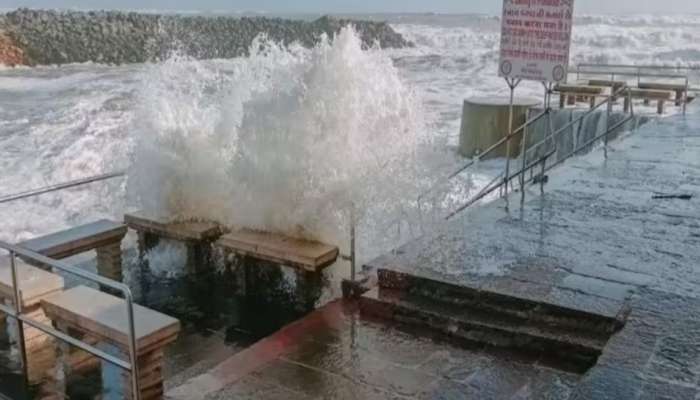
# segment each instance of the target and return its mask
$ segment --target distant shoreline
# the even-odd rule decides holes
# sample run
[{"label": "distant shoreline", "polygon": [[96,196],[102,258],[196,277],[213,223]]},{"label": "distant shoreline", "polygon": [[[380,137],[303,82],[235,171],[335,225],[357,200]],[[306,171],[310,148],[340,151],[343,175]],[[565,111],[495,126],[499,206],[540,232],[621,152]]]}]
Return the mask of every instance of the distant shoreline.
[{"label": "distant shoreline", "polygon": [[316,43],[323,34],[332,35],[348,24],[354,25],[366,46],[376,43],[385,48],[407,47],[412,45],[385,22],[353,20],[323,17],[310,21],[277,18],[210,15],[183,15],[143,13],[112,11],[65,11],[21,9],[0,15],[0,65],[58,65],[71,63],[94,62],[109,64],[123,64],[156,61],[169,57],[174,51],[199,59],[222,58],[233,58],[247,55],[249,47],[255,37],[262,33],[266,34],[274,41],[286,44],[297,42],[309,47]]}]

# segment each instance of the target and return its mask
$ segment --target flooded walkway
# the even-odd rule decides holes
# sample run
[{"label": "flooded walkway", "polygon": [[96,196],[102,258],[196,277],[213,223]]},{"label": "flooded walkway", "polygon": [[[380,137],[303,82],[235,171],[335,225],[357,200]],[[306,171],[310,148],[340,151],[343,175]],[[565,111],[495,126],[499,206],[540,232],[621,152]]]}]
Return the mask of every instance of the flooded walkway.
[{"label": "flooded walkway", "polygon": [[447,343],[430,331],[404,327],[385,321],[371,320],[359,314],[353,301],[335,302],[166,393],[173,399],[260,398],[322,398],[345,399],[385,398],[572,399],[697,399],[700,375],[700,265],[700,114],[673,116],[645,126],[631,136],[612,143],[607,161],[600,150],[569,162],[552,172],[543,196],[537,186],[531,188],[521,209],[518,194],[511,195],[508,212],[503,199],[470,211],[433,234],[424,237],[370,263],[373,268],[383,268],[440,281],[612,317],[627,318],[623,329],[612,336],[595,366],[580,376],[545,367],[541,363]]}]

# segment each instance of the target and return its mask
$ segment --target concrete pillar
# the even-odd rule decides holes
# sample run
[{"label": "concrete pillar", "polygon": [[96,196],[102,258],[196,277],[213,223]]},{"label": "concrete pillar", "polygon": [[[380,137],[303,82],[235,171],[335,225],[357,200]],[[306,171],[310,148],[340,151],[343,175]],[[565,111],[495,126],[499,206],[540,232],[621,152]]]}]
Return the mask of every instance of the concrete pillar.
[{"label": "concrete pillar", "polygon": [[657,107],[657,111],[659,115],[663,115],[665,110],[665,101],[663,100],[659,100],[658,103]]},{"label": "concrete pillar", "polygon": [[210,243],[205,242],[203,243],[200,242],[196,243],[187,243],[187,253],[186,270],[187,274],[193,274],[199,272],[205,265],[209,256]]},{"label": "concrete pillar", "polygon": [[630,111],[631,105],[631,101],[629,97],[627,95],[624,99],[624,113],[628,113]]},{"label": "concrete pillar", "polygon": [[[82,350],[74,347],[67,343],[60,340],[55,341],[56,361],[57,366],[55,379],[56,385],[56,392],[60,395],[66,393],[66,387],[68,378],[73,374],[86,374],[100,369],[101,360],[93,355]],[[98,340],[84,333],[72,329],[66,324],[59,322],[53,322],[56,329],[88,344],[94,346],[98,346]]]},{"label": "concrete pillar", "polygon": [[681,106],[684,100],[684,96],[685,90],[676,90],[675,97],[675,105],[677,106]]},{"label": "concrete pillar", "polygon": [[[164,389],[163,380],[163,366],[164,354],[162,348],[158,348],[144,354],[138,355],[138,362],[140,393],[141,400],[159,400],[163,398]],[[122,379],[122,399],[128,400],[133,399],[133,394],[131,388],[131,374],[127,371],[121,371]],[[128,358],[124,353],[121,357]]]},{"label": "concrete pillar", "polygon": [[[464,101],[460,138],[459,153],[466,157],[473,157],[481,154],[508,134],[509,98],[490,97],[468,99]],[[513,130],[519,127],[526,121],[528,109],[540,105],[540,100],[525,98],[515,98],[513,112]],[[518,157],[522,135],[518,135],[511,140],[511,157]],[[505,143],[497,149],[490,153],[486,158],[505,157],[507,152]]]},{"label": "concrete pillar", "polygon": [[96,249],[97,255],[97,267],[99,275],[122,283],[123,278],[122,269],[122,256],[121,243],[116,243]]}]

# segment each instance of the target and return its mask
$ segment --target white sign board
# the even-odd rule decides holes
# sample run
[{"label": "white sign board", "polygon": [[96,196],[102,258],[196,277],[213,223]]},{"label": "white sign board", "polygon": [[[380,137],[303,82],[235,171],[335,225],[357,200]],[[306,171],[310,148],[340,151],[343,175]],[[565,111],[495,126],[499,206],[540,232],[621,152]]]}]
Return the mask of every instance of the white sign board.
[{"label": "white sign board", "polygon": [[547,82],[559,82],[566,81],[568,69],[572,27],[574,0],[504,0],[503,7],[499,76],[509,78],[517,78]]}]

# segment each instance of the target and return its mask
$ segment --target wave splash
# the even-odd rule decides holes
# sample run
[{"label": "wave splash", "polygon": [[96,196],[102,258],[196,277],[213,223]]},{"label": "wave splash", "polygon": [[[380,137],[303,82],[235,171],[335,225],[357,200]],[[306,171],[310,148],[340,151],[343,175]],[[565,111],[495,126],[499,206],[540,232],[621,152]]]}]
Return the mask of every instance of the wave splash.
[{"label": "wave splash", "polygon": [[361,38],[348,26],[332,39],[325,36],[315,48],[283,47],[262,37],[255,39],[248,58],[229,61],[200,62],[176,56],[161,64],[149,66],[143,76],[134,126],[132,158],[127,185],[128,196],[149,212],[162,217],[215,220],[233,227],[245,227],[323,240],[339,240],[347,236],[347,225],[350,208],[361,216],[371,205],[388,209],[401,207],[408,191],[415,193],[412,165],[423,124],[421,104],[414,92],[404,84],[390,58],[377,48],[363,49]]}]

